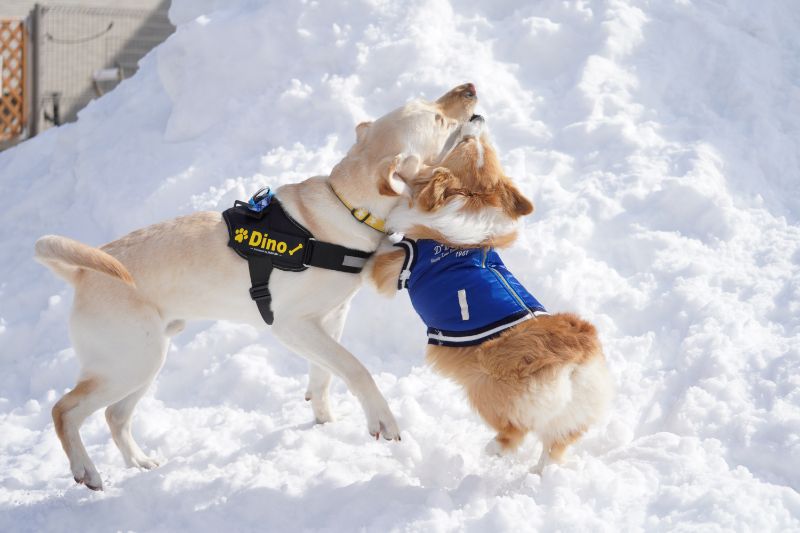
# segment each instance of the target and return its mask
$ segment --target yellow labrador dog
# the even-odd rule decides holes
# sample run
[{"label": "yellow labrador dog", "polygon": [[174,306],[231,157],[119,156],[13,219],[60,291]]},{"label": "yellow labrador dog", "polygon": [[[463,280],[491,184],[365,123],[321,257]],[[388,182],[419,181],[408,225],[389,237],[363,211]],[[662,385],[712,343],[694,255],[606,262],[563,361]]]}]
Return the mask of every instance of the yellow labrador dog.
[{"label": "yellow labrador dog", "polygon": [[[37,241],[35,258],[75,287],[75,296],[70,322],[71,340],[82,367],[76,387],[58,401],[52,411],[55,428],[69,461],[75,481],[95,490],[102,490],[101,478],[82,444],[78,429],[89,414],[107,405],[106,416],[113,439],[129,467],[154,468],[158,463],[143,452],[130,434],[133,408],[148,389],[165,360],[169,337],[182,330],[186,319],[225,319],[265,327],[257,307],[249,296],[250,280],[247,263],[228,247],[228,232],[220,212],[200,212],[139,229],[98,249],[61,236],[44,236]],[[459,128],[470,119],[477,101],[474,84],[463,84],[433,102],[415,100],[373,122],[358,125],[356,143],[328,177],[313,177],[299,183],[281,187],[275,192],[287,213],[313,233],[316,239],[372,253],[378,246],[383,234],[357,220],[344,201],[384,219],[400,200],[407,179],[412,179],[423,165],[437,163],[457,136]],[[358,398],[364,410],[370,435],[399,440],[399,431],[395,418],[366,368],[339,341],[351,298],[360,285],[363,276],[312,267],[299,273],[275,270],[270,281],[274,319],[272,331],[285,345],[311,362],[307,395],[318,423],[332,420],[327,395],[332,373],[340,377]]]}]

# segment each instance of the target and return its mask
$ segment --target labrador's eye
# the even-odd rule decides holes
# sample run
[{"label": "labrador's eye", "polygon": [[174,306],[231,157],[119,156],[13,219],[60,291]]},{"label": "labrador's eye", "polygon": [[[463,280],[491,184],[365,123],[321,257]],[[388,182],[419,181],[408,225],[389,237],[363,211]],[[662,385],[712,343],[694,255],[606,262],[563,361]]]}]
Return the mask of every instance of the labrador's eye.
[{"label": "labrador's eye", "polygon": [[442,115],[437,113],[435,116],[435,119],[438,124],[444,124],[444,119]]}]

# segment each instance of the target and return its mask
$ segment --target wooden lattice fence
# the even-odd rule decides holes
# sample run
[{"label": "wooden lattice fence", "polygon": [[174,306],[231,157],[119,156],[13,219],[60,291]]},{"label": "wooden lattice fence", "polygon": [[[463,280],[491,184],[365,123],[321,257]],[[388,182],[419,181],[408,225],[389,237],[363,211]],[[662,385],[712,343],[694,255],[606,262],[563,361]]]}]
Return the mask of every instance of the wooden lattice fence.
[{"label": "wooden lattice fence", "polygon": [[25,95],[26,79],[25,59],[26,31],[24,22],[20,20],[0,20],[0,67],[2,71],[0,75],[1,83],[0,88],[0,142],[12,140],[23,133],[27,121]]}]

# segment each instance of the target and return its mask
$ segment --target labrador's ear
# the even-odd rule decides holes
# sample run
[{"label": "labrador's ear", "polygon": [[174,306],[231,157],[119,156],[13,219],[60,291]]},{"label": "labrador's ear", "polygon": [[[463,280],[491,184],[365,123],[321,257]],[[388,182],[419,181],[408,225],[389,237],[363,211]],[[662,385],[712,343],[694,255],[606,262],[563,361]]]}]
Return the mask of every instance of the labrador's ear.
[{"label": "labrador's ear", "polygon": [[449,169],[442,167],[438,167],[433,171],[431,179],[426,183],[422,187],[416,196],[417,203],[423,211],[433,211],[439,209],[445,204],[448,197],[458,193],[461,184],[457,177],[451,173]]},{"label": "labrador's ear", "polygon": [[503,209],[510,217],[515,218],[529,214],[534,211],[534,207],[531,201],[526,198],[511,182],[504,184],[504,193],[502,200]]},{"label": "labrador's ear", "polygon": [[360,122],[356,127],[356,142],[359,143],[363,140],[369,128],[372,123],[371,121]]},{"label": "labrador's ear", "polygon": [[410,196],[409,182],[413,182],[419,170],[421,163],[419,157],[415,155],[407,156],[403,154],[399,154],[391,158],[384,160],[379,166],[378,172],[380,176],[378,186],[379,193],[386,196],[398,196],[406,194]]}]

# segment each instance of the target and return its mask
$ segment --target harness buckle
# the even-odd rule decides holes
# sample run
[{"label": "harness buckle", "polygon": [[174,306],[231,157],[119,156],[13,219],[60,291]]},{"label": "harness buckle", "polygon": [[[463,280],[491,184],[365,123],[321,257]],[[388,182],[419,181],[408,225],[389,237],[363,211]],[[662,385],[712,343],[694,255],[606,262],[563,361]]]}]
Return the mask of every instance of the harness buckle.
[{"label": "harness buckle", "polygon": [[257,302],[264,300],[271,301],[271,294],[268,288],[268,282],[263,284],[254,286],[249,289],[250,295],[253,300]]}]

